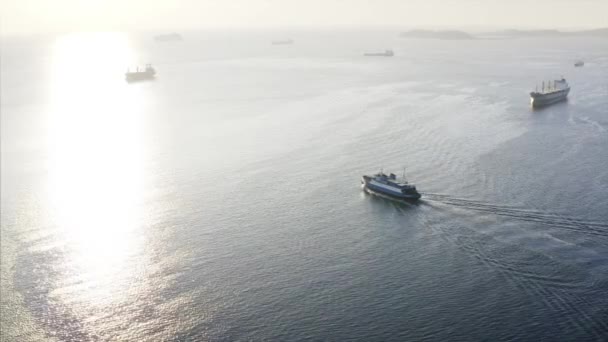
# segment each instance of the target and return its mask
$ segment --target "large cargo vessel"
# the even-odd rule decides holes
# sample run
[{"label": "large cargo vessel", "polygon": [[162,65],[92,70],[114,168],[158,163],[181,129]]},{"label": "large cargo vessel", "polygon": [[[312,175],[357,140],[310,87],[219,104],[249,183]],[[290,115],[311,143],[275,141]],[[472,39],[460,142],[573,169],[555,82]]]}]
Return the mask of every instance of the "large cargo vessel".
[{"label": "large cargo vessel", "polygon": [[562,80],[557,80],[547,83],[547,85],[543,82],[540,93],[537,88],[537,90],[530,93],[531,103],[534,108],[538,108],[558,102],[562,101],[566,99],[570,90],[570,88],[568,84],[564,78],[560,79]]},{"label": "large cargo vessel", "polygon": [[143,80],[154,79],[156,72],[154,68],[149,64],[147,64],[144,69],[140,69],[138,66],[135,71],[128,70],[125,74],[126,81],[129,82],[139,81]]}]

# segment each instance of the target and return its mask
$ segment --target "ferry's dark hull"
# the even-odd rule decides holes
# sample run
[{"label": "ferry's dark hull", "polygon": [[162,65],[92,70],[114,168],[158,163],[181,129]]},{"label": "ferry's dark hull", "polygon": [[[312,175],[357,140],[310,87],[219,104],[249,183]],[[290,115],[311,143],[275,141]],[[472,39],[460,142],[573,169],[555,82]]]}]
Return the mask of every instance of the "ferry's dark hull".
[{"label": "ferry's dark hull", "polygon": [[361,181],[365,190],[369,192],[378,194],[392,198],[402,200],[415,201],[421,198],[421,196],[419,193],[411,194],[397,193],[392,191],[388,191],[371,183],[369,176],[363,176]]},{"label": "ferry's dark hull", "polygon": [[566,89],[550,93],[543,94],[534,92],[530,94],[531,96],[531,104],[533,108],[539,108],[543,107],[566,100],[570,89],[568,88]]}]

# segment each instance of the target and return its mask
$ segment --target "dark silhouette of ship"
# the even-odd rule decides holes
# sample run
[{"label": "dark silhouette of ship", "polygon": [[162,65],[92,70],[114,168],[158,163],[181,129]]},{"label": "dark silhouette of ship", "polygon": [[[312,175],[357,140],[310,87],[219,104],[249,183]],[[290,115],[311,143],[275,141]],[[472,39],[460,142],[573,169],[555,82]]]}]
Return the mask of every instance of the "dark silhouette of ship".
[{"label": "dark silhouette of ship", "polygon": [[146,80],[154,79],[154,78],[156,74],[156,70],[150,65],[152,64],[146,64],[145,68],[141,70],[138,66],[133,72],[129,68],[125,74],[126,81],[129,82],[139,81]]}]

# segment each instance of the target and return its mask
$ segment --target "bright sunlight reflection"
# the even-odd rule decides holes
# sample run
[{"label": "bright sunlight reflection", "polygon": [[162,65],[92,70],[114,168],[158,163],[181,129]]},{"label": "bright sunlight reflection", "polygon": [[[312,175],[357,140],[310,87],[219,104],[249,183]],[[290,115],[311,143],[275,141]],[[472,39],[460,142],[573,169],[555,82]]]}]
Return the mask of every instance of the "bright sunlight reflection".
[{"label": "bright sunlight reflection", "polygon": [[120,292],[117,287],[127,285],[135,274],[128,267],[129,258],[141,248],[143,217],[143,139],[142,100],[137,87],[129,87],[124,81],[123,72],[133,58],[127,38],[117,33],[94,34],[76,34],[63,37],[56,42],[53,58],[52,108],[48,117],[48,149],[49,193],[56,224],[62,232],[72,272],[65,281],[83,285],[75,290],[84,302],[104,306],[117,298]]}]

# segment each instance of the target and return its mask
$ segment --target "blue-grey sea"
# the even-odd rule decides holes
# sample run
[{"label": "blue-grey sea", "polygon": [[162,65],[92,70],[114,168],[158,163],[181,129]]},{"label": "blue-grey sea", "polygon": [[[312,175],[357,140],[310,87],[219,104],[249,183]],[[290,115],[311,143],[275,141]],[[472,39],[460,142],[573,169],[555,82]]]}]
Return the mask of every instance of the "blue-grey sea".
[{"label": "blue-grey sea", "polygon": [[[1,213],[1,339],[7,341],[608,341],[608,40],[596,37],[448,40],[400,39],[398,30],[354,31],[232,31],[182,32],[183,42],[154,42],[152,33],[89,33],[3,37],[0,43]],[[361,191],[360,177],[381,170],[402,174],[424,194],[418,203],[397,202]],[[572,88],[567,101],[537,111],[530,108],[529,92],[538,84],[564,76]],[[154,81],[125,83],[125,69],[151,62],[158,72]],[[364,53],[394,49],[395,57],[363,57]],[[272,40],[294,39],[292,45],[271,45]],[[585,67],[573,67],[582,58]]]}]

